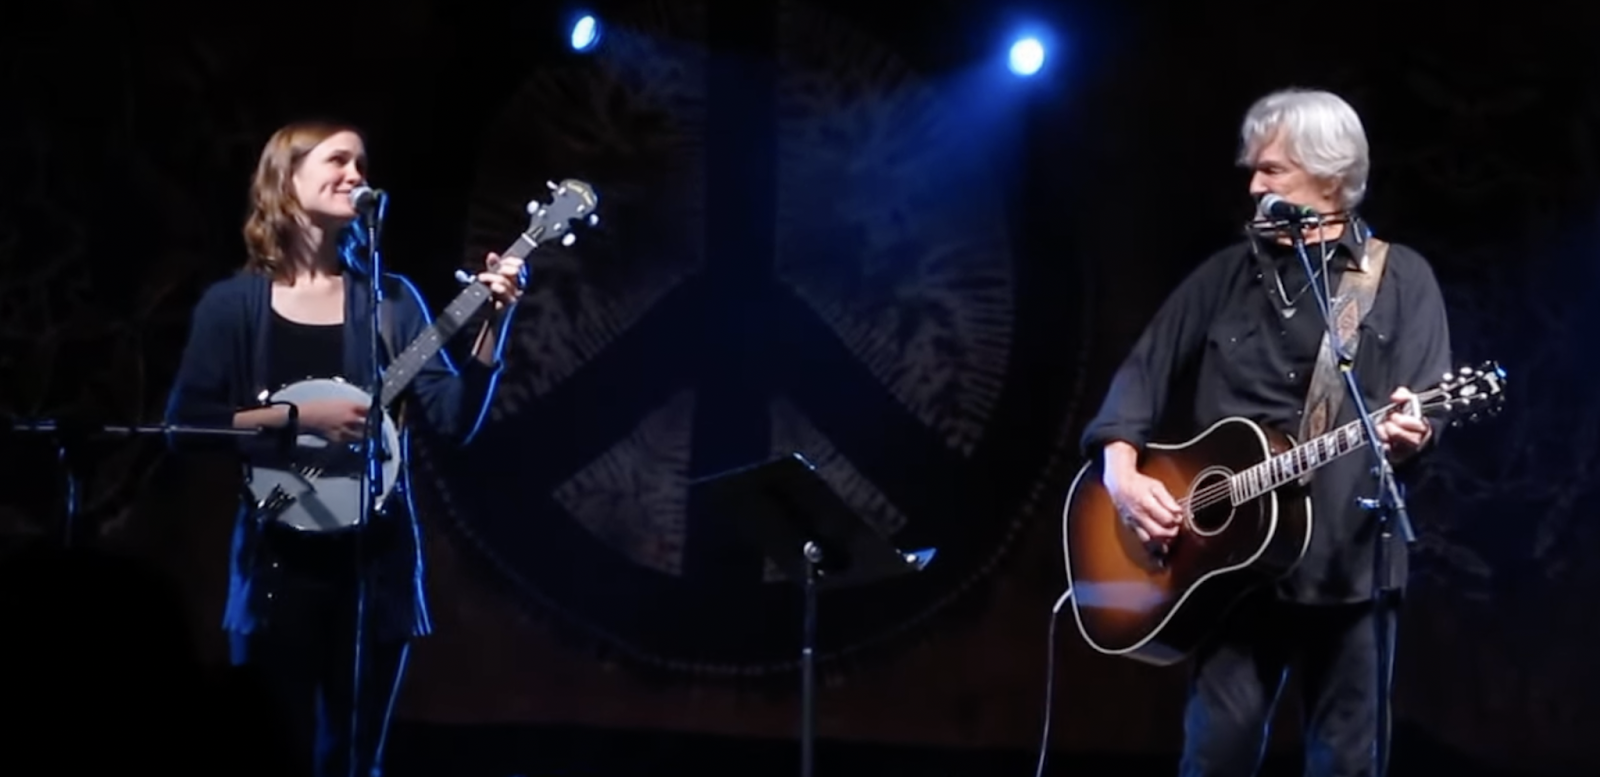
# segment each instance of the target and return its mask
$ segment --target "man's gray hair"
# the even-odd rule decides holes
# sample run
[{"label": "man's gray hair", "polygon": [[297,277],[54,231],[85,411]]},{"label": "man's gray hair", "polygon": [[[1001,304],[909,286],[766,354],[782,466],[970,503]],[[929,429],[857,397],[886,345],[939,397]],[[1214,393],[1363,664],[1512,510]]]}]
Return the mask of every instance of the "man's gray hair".
[{"label": "man's gray hair", "polygon": [[1315,177],[1339,181],[1343,207],[1349,209],[1358,205],[1364,197],[1370,167],[1369,148],[1362,123],[1357,113],[1345,100],[1330,92],[1292,88],[1274,92],[1256,101],[1247,112],[1241,127],[1240,164],[1252,165],[1258,153],[1280,130],[1284,132],[1286,152]]}]

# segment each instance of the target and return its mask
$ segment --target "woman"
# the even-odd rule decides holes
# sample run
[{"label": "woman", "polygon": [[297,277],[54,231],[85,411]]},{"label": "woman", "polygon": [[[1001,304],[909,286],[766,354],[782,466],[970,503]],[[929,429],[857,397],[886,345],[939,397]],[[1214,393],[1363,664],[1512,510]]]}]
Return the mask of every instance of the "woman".
[{"label": "woman", "polygon": [[[260,405],[266,392],[309,377],[341,377],[361,387],[369,384],[370,280],[354,250],[361,237],[350,191],[365,183],[365,144],[357,131],[341,125],[309,122],[282,127],[266,144],[252,182],[250,214],[244,228],[248,259],[242,271],[207,288],[199,302],[169,402],[169,422],[246,429],[284,427],[288,408]],[[243,499],[234,532],[230,590],[224,620],[235,664],[253,667],[279,704],[297,769],[322,777],[349,775],[352,680],[358,575],[356,537],[351,533],[303,533],[254,516]],[[411,639],[429,633],[419,534],[403,474],[385,510],[360,531],[360,569],[367,585],[357,774],[374,773]],[[473,354],[457,372],[441,351],[416,377],[404,397],[407,423],[463,445],[472,437],[494,387],[509,311],[522,294],[523,262],[489,254],[480,280],[491,289],[495,312],[476,337]],[[340,442],[362,439],[367,407],[350,401],[317,401],[297,407],[298,432]],[[386,274],[384,317],[398,352],[429,326],[427,310],[409,281]],[[246,461],[269,455],[265,446],[240,445]]]}]

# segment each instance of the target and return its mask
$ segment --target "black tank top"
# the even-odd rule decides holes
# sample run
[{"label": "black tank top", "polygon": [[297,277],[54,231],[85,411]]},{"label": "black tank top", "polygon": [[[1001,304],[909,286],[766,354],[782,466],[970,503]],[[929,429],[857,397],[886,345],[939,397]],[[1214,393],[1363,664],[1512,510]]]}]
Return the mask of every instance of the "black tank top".
[{"label": "black tank top", "polygon": [[310,378],[330,378],[343,376],[343,324],[308,324],[291,321],[273,309],[268,337],[267,387],[270,392],[294,382]]}]

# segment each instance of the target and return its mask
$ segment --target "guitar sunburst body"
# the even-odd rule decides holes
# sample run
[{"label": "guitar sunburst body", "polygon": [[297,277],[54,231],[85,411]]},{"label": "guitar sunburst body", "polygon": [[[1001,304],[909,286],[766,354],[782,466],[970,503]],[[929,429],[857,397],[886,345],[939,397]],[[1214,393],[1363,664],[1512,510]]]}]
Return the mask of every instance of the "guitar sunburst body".
[{"label": "guitar sunburst body", "polygon": [[[1226,499],[1186,512],[1185,528],[1162,555],[1145,546],[1121,518],[1102,482],[1103,466],[1098,458],[1079,470],[1067,499],[1064,543],[1068,576],[1072,584],[1075,617],[1083,637],[1097,650],[1160,665],[1175,663],[1193,651],[1215,625],[1216,616],[1253,587],[1268,583],[1292,570],[1308,548],[1312,525],[1311,506],[1302,486],[1288,485],[1237,506]],[[1185,443],[1148,445],[1139,461],[1140,472],[1161,482],[1174,498],[1186,503],[1191,495],[1227,486],[1228,478],[1293,447],[1289,438],[1240,417],[1222,420]]]},{"label": "guitar sunburst body", "polygon": [[[1097,651],[1159,665],[1176,663],[1194,652],[1241,596],[1290,572],[1304,556],[1314,527],[1306,476],[1343,456],[1369,452],[1365,424],[1359,419],[1302,443],[1244,418],[1224,418],[1186,442],[1146,444],[1137,466],[1140,472],[1161,482],[1183,509],[1184,519],[1177,536],[1160,553],[1143,543],[1120,516],[1104,485],[1100,456],[1079,469],[1062,511],[1064,555],[1075,621],[1085,641]],[[1448,417],[1452,426],[1496,412],[1503,401],[1505,373],[1496,363],[1488,362],[1446,374],[1438,386],[1420,392],[1411,404],[1411,414]],[[1392,405],[1377,409],[1370,417],[1374,424],[1396,408]]]}]

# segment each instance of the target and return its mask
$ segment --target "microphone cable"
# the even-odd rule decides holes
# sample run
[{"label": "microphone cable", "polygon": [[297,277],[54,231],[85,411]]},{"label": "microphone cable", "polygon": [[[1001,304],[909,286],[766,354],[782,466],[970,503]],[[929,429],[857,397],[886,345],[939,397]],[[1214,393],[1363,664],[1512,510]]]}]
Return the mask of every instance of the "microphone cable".
[{"label": "microphone cable", "polygon": [[1051,610],[1047,641],[1045,696],[1042,733],[1035,777],[1043,777],[1049,745],[1054,693],[1054,679],[1056,659],[1056,633],[1060,611],[1074,593],[1069,581],[1068,587],[1056,601]]}]

